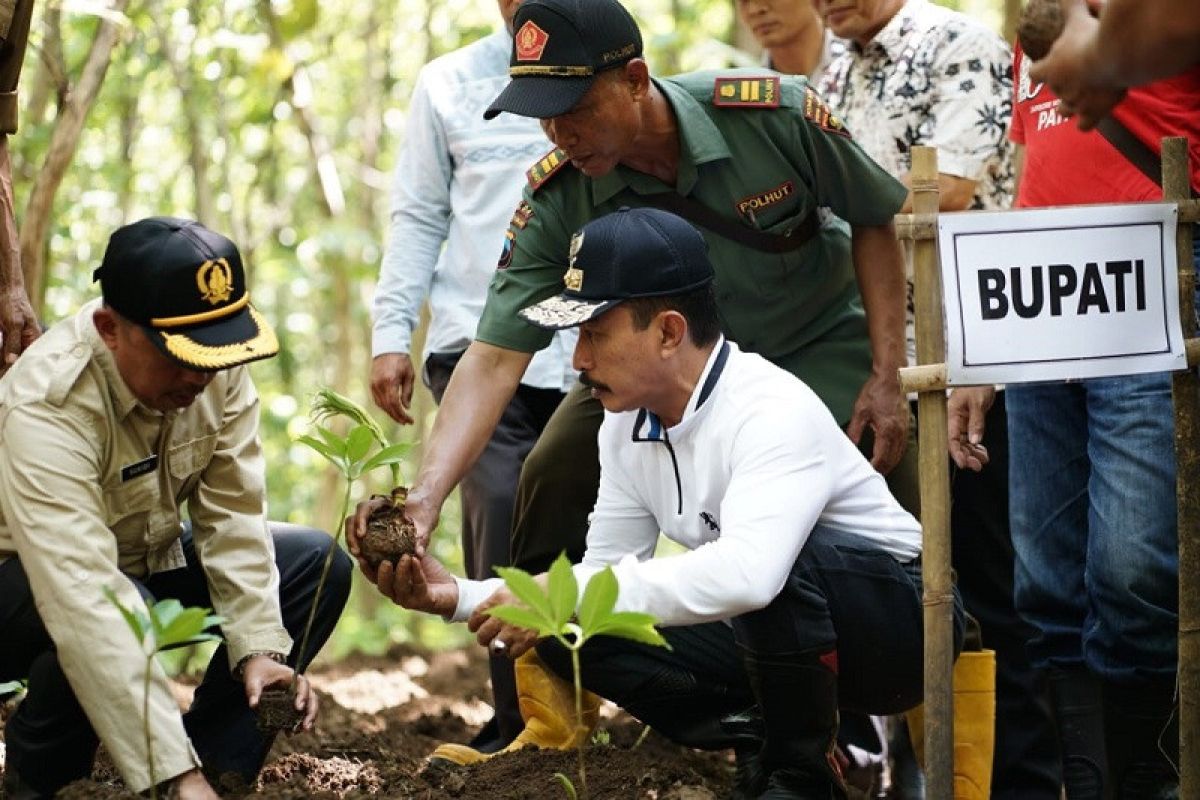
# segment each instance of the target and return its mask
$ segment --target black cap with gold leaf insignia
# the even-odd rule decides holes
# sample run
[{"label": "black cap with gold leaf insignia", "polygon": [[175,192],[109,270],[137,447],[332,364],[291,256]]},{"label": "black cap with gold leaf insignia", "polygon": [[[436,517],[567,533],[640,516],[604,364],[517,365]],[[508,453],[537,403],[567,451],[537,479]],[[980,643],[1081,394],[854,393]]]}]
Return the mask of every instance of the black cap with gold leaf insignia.
[{"label": "black cap with gold leaf insignia", "polygon": [[100,283],[104,302],[121,316],[144,327],[149,338],[172,360],[190,369],[208,371],[224,369],[275,355],[280,347],[273,329],[250,304],[240,253],[232,241],[194,221],[168,217],[150,217],[122,227],[111,236],[100,267],[92,275]]},{"label": "black cap with gold leaf insignia", "polygon": [[505,111],[523,116],[548,119],[568,112],[579,102],[601,72],[642,56],[643,45],[639,28],[630,13],[616,0],[525,0],[517,10],[513,24],[514,38],[509,70],[511,81],[483,115],[488,120]]}]

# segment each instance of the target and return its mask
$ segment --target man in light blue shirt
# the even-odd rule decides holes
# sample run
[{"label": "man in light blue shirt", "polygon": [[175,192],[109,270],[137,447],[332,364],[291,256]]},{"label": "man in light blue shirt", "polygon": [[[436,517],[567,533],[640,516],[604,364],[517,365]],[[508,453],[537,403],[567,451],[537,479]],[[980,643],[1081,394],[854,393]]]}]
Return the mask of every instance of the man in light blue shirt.
[{"label": "man in light blue shirt", "polygon": [[[506,29],[428,63],[421,71],[411,101],[405,140],[396,166],[388,240],[374,301],[371,383],[374,402],[400,424],[412,424],[410,406],[415,376],[411,353],[412,335],[425,300],[430,303],[431,321],[426,340],[424,378],[439,403],[459,357],[474,337],[490,280],[503,249],[505,227],[523,212],[518,207],[527,167],[551,149],[536,120],[513,116],[485,123],[482,113],[507,82],[512,35],[508,29],[520,0],[498,0]],[[513,498],[522,463],[575,376],[570,366],[574,337],[560,337],[533,360],[477,464],[462,482],[464,564],[470,578],[491,578],[494,566],[508,564]],[[473,744],[486,750],[499,749],[524,727],[517,707],[511,661],[493,657],[491,671],[497,714]]]}]

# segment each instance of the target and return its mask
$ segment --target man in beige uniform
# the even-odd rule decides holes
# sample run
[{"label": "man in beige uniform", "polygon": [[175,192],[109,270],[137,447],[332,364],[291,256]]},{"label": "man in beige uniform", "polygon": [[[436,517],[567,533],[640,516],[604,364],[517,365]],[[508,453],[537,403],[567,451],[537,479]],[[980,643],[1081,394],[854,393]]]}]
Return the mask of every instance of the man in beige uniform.
[{"label": "man in beige uniform", "polygon": [[[189,712],[181,715],[157,664],[149,682],[149,722],[156,780],[168,782],[179,797],[216,798],[204,775],[233,772],[250,782],[262,764],[272,739],[256,729],[253,709],[264,687],[296,685],[296,707],[305,711],[302,728],[312,727],[317,700],[301,671],[331,631],[349,593],[350,561],[338,552],[305,654],[295,649],[331,539],[322,532],[272,524],[265,521],[264,462],[258,438],[259,401],[245,364],[277,353],[275,334],[250,303],[239,253],[232,242],[192,221],[151,217],[115,231],[97,273],[103,295],[41,336],[0,382],[0,643],[0,681],[28,677],[28,694],[6,726],[7,768],[4,783],[10,797],[42,797],[89,773],[98,741],[102,741],[131,790],[144,791],[151,783],[142,726],[144,655],[103,590],[111,589],[125,606],[141,608],[144,597],[212,607],[223,617],[224,644],[215,654]],[[180,504],[187,501],[188,523],[181,522]]]}]

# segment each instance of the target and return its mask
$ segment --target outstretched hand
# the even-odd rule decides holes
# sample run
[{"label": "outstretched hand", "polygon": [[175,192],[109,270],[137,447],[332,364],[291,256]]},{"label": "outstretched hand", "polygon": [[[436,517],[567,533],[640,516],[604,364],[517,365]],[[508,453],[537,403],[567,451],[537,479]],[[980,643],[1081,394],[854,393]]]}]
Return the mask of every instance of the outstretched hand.
[{"label": "outstretched hand", "polygon": [[376,584],[380,592],[397,604],[408,609],[446,616],[453,614],[457,607],[459,597],[458,586],[450,572],[433,556],[427,554],[422,557],[402,556],[396,564],[382,562],[376,572]]}]

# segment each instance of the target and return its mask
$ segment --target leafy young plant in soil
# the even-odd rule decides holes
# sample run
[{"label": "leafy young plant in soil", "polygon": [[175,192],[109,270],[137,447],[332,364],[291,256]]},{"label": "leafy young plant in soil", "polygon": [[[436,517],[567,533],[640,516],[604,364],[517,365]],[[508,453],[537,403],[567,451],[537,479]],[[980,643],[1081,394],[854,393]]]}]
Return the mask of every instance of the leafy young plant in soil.
[{"label": "leafy young plant in soil", "polygon": [[[415,528],[403,518],[403,502],[408,490],[400,485],[400,464],[411,449],[411,443],[389,444],[382,428],[361,405],[329,389],[320,389],[313,400],[312,415],[317,436],[301,435],[296,440],[314,450],[332,464],[342,476],[345,486],[341,507],[332,528],[333,536],[327,552],[298,650],[297,663],[304,663],[312,625],[349,508],[353,483],[373,470],[385,466],[390,469],[394,486],[391,505],[383,510],[391,521],[387,530],[396,531],[396,544],[407,544],[407,552],[413,552]],[[269,691],[264,693],[260,702],[260,727],[277,730],[295,726],[301,715],[294,709],[291,690]],[[342,437],[320,423],[334,417],[344,417],[353,424],[347,435]],[[369,536],[364,538],[362,549],[366,550]],[[397,559],[399,554],[389,554],[391,560]],[[372,514],[372,523],[379,514]],[[375,445],[379,450],[370,454]]]},{"label": "leafy young plant in soil", "polygon": [[[563,552],[549,568],[545,590],[529,573],[517,568],[496,567],[496,571],[512,592],[524,605],[498,605],[487,613],[507,623],[536,631],[539,637],[552,636],[571,653],[577,727],[584,733],[581,677],[579,652],[590,638],[599,635],[615,636],[670,649],[669,645],[655,628],[656,618],[651,614],[613,611],[619,590],[617,579],[610,566],[594,575],[588,582],[580,599],[576,580],[569,561]],[[583,797],[589,796],[582,745],[577,748],[580,785]],[[568,795],[575,798],[575,788],[567,776],[556,773]]]},{"label": "leafy young plant in soil", "polygon": [[146,607],[126,607],[107,585],[103,590],[105,597],[118,609],[138,643],[146,659],[143,687],[143,730],[145,739],[147,764],[151,783],[151,796],[157,798],[157,786],[149,721],[149,700],[150,680],[154,658],[160,652],[178,647],[196,644],[207,641],[219,641],[221,636],[207,631],[225,621],[222,617],[212,614],[210,609],[199,607],[184,607],[177,599],[165,599]]}]

